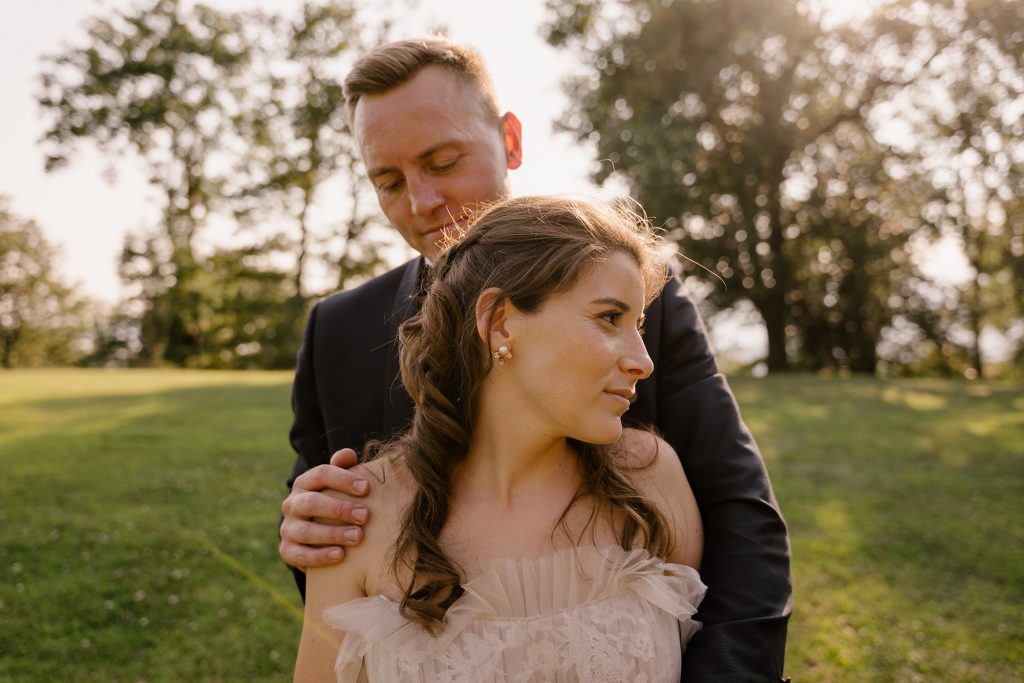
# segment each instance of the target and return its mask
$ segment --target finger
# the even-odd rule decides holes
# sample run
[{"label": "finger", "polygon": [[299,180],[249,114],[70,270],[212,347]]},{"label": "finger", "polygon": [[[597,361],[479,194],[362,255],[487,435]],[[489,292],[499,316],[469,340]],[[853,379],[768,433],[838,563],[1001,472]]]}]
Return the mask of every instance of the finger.
[{"label": "finger", "polygon": [[301,475],[294,482],[292,492],[333,490],[353,496],[362,496],[369,492],[370,482],[364,478],[340,467],[324,464],[312,468]]},{"label": "finger", "polygon": [[330,460],[331,465],[347,469],[353,466],[359,461],[355,450],[350,448],[343,448],[343,449],[336,451],[332,456]]},{"label": "finger", "polygon": [[365,505],[347,498],[341,498],[329,492],[305,491],[291,494],[282,502],[282,510],[285,520],[318,518],[325,520],[330,520],[337,524],[351,524],[360,525],[366,523],[369,517],[369,510]]},{"label": "finger", "polygon": [[279,555],[286,564],[293,566],[304,572],[311,567],[319,567],[337,563],[343,560],[345,556],[345,548],[337,547],[326,547],[316,548],[282,541],[279,547]]},{"label": "finger", "polygon": [[357,526],[344,526],[321,523],[317,520],[286,519],[281,525],[280,532],[282,541],[299,545],[314,546],[336,546],[353,545],[359,543],[363,537],[363,530]]}]

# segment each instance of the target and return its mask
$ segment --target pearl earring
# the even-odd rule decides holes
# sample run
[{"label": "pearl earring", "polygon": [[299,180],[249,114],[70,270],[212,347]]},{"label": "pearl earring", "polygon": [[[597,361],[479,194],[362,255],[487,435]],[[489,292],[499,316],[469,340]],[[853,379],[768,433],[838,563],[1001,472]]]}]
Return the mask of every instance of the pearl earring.
[{"label": "pearl earring", "polygon": [[506,362],[512,359],[512,353],[506,345],[501,345],[498,350],[492,353],[492,356],[495,362],[497,362],[499,366],[504,366]]}]

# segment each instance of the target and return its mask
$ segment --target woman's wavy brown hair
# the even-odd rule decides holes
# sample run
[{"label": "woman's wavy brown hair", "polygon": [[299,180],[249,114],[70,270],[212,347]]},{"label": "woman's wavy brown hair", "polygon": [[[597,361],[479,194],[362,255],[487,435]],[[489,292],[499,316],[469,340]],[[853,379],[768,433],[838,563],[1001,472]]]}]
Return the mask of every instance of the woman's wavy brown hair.
[{"label": "woman's wavy brown hair", "polygon": [[[476,422],[481,387],[492,366],[491,348],[478,334],[475,313],[477,299],[484,290],[494,287],[521,312],[536,313],[548,297],[571,289],[592,264],[608,258],[614,252],[626,252],[639,266],[645,286],[645,305],[661,291],[667,270],[658,239],[646,221],[623,206],[599,204],[554,197],[521,197],[496,202],[477,216],[462,238],[443,251],[426,291],[420,312],[400,327],[402,380],[416,405],[412,428],[386,448],[388,454],[402,457],[417,486],[395,547],[394,568],[407,563],[412,572],[401,607],[404,615],[432,632],[441,625],[446,610],[462,595],[460,572],[439,546],[439,536],[448,519],[453,468],[465,458]],[[619,541],[624,549],[632,548],[637,540],[654,555],[665,555],[671,541],[661,514],[622,475],[621,447],[587,444],[573,440],[583,474],[582,485],[569,508],[584,495],[596,501],[593,516],[604,505],[623,519]]]}]

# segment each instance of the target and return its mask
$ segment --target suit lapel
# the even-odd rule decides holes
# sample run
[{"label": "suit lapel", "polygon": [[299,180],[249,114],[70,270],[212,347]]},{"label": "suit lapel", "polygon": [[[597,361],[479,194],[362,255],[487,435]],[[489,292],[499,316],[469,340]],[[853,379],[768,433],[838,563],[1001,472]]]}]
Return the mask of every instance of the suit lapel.
[{"label": "suit lapel", "polygon": [[411,420],[413,412],[413,405],[401,382],[399,363],[398,327],[418,311],[418,306],[415,296],[424,260],[420,257],[408,263],[392,304],[387,320],[387,336],[389,348],[386,359],[384,376],[382,380],[385,388],[382,415],[382,427],[386,434],[390,436],[405,428]]}]

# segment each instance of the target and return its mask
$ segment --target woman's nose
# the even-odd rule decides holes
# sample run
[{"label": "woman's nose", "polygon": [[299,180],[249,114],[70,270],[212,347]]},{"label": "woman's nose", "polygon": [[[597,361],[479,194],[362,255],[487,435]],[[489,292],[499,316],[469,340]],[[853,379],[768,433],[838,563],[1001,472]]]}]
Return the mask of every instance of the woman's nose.
[{"label": "woman's nose", "polygon": [[647,378],[652,374],[654,366],[641,337],[638,332],[635,339],[631,341],[630,347],[624,355],[621,362],[622,369],[628,373],[635,376],[638,381]]}]

